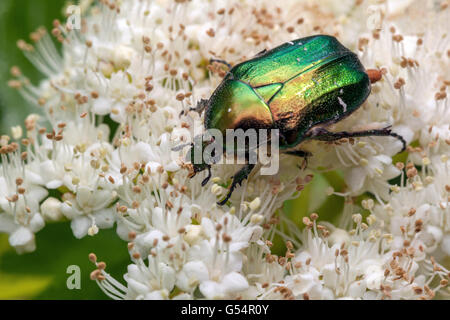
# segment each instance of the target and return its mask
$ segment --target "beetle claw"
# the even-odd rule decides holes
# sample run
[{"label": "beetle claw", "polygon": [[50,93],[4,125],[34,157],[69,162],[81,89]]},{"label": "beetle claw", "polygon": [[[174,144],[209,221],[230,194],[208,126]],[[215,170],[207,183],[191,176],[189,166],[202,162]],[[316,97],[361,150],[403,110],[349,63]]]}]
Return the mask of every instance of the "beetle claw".
[{"label": "beetle claw", "polygon": [[207,183],[208,183],[212,175],[211,172],[211,166],[210,166],[207,168],[208,172],[208,176],[203,180],[201,184],[203,188]]},{"label": "beetle claw", "polygon": [[196,174],[196,172],[194,171],[192,171],[188,173],[188,178],[193,178]]},{"label": "beetle claw", "polygon": [[308,167],[308,161],[306,157],[305,157],[300,165],[297,165],[297,168],[303,171],[307,169],[306,168]]},{"label": "beetle claw", "polygon": [[226,198],[223,200],[216,203],[220,206],[221,206],[225,205],[227,201],[228,201],[231,196],[231,193],[228,193]]},{"label": "beetle claw", "polygon": [[287,154],[300,157],[303,158],[302,164],[297,166],[299,169],[304,170],[307,168],[308,161],[308,157],[312,156],[312,154],[310,152],[301,150],[294,150],[285,152]]},{"label": "beetle claw", "polygon": [[225,204],[230,198],[236,186],[241,186],[243,181],[246,179],[253,169],[255,165],[256,164],[247,164],[242,168],[233,176],[233,180],[228,193],[226,197],[221,201],[217,202],[217,204],[221,206]]}]

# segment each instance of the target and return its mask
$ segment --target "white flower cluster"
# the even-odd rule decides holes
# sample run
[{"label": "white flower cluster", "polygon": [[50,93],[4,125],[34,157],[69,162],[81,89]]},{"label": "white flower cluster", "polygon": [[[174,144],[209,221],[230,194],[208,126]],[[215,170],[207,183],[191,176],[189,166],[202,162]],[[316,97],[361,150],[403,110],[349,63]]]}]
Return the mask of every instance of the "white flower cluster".
[{"label": "white flower cluster", "polygon": [[[50,36],[41,28],[31,35],[32,44],[19,40],[18,45],[47,79],[35,88],[16,66],[9,84],[40,109],[26,118],[24,134],[21,127],[12,127],[12,136],[1,136],[0,209],[0,231],[10,233],[10,243],[19,252],[35,251],[34,234],[49,221],[70,220],[74,237],[94,236],[101,229],[116,226],[118,235],[128,243],[131,261],[123,283],[111,277],[105,270],[106,265],[91,254],[90,258],[97,268],[90,276],[108,296],[117,299],[431,299],[438,293],[448,294],[450,243],[450,107],[447,99],[449,66],[448,4],[431,1],[311,1],[286,0],[282,4],[272,1],[98,0],[81,2],[83,17],[80,30],[56,20]],[[373,84],[371,96],[358,111],[335,125],[330,129],[351,131],[392,126],[393,131],[403,136],[409,145],[402,162],[394,163],[392,159],[401,149],[401,143],[390,137],[372,137],[341,140],[333,143],[307,142],[303,147],[312,153],[306,171],[299,168],[299,159],[282,154],[278,175],[263,176],[256,170],[242,186],[236,189],[228,205],[221,207],[216,204],[226,193],[237,165],[220,165],[213,167],[213,178],[205,187],[201,186],[203,174],[190,178],[189,166],[172,156],[172,148],[186,142],[193,130],[202,130],[199,114],[188,110],[202,98],[208,98],[226,72],[220,65],[208,63],[213,56],[235,64],[263,50],[293,39],[320,33],[334,35],[346,46],[357,53],[366,68],[378,70],[379,81]],[[341,170],[346,184],[345,192],[326,191],[346,198],[346,203],[339,227],[320,221],[315,213],[303,219],[303,226],[286,218],[280,208],[286,200],[296,197],[311,180],[314,172]],[[286,254],[276,256],[271,245],[279,235],[286,241]],[[363,201],[362,207],[371,214],[363,219],[355,200],[368,191],[374,196]],[[52,44],[51,35],[62,44],[62,57]],[[368,22],[374,19],[382,27],[371,30]],[[398,185],[388,182],[397,177]]]}]

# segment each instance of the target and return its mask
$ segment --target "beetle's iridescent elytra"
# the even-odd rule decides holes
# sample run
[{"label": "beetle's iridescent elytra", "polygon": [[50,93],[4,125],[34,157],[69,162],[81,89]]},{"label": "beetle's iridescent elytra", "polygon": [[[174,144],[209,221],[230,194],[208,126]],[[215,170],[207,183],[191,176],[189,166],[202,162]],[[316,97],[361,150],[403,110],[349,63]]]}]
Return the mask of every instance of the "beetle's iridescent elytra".
[{"label": "beetle's iridescent elytra", "polygon": [[[354,132],[329,132],[326,127],[344,118],[359,108],[369,95],[371,90],[371,80],[356,54],[347,49],[334,37],[326,35],[316,35],[285,43],[271,50],[262,52],[251,59],[231,67],[221,83],[208,100],[201,100],[195,110],[200,111],[205,110],[204,125],[206,129],[219,129],[225,134],[225,129],[280,129],[280,151],[306,158],[308,154],[297,147],[304,141],[310,139],[333,141],[348,137],[377,136],[391,136],[400,140],[405,148],[406,144],[403,138],[387,128]],[[218,203],[222,205],[227,202],[236,186],[242,183],[253,169],[254,164],[246,164],[233,178],[228,195]],[[210,170],[210,164],[193,164],[193,175],[206,169]],[[211,174],[202,183],[206,184]],[[214,60],[228,65],[225,61]]]}]

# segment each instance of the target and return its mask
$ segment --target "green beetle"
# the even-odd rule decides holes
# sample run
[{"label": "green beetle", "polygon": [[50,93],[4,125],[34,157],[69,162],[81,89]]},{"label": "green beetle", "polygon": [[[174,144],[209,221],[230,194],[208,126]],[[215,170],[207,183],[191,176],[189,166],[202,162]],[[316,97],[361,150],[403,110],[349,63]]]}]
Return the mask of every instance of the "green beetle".
[{"label": "green beetle", "polygon": [[[229,71],[209,99],[200,101],[194,110],[201,112],[205,109],[204,125],[205,129],[217,129],[224,133],[228,129],[279,129],[281,152],[306,158],[310,153],[300,150],[292,150],[304,141],[310,139],[333,141],[348,137],[379,136],[391,136],[400,140],[405,150],[406,142],[401,136],[391,131],[389,127],[383,129],[352,132],[329,132],[325,127],[346,117],[359,108],[371,92],[371,80],[356,55],[345,47],[334,37],[326,35],[316,35],[285,43],[269,51],[264,50],[254,57],[233,67],[221,60],[210,60],[223,63],[229,67]],[[217,204],[222,205],[228,201],[234,189],[246,179],[255,165],[248,163],[235,174],[227,196]],[[210,164],[202,162],[197,164],[193,162],[191,176],[208,169],[209,173],[202,185],[206,184],[211,176]],[[191,145],[191,159],[196,148],[204,147],[204,143],[196,141]]]}]

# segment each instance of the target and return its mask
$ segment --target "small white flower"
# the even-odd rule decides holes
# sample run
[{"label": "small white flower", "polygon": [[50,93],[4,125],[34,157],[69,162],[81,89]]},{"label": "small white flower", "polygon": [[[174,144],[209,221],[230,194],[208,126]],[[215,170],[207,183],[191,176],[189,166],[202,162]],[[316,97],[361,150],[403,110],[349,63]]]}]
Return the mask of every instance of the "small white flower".
[{"label": "small white flower", "polygon": [[41,204],[40,209],[41,212],[44,218],[45,219],[51,221],[58,221],[62,219],[63,215],[61,209],[61,202],[57,199],[53,197],[49,197]]},{"label": "small white flower", "polygon": [[[20,40],[18,46],[47,78],[36,88],[15,68],[11,69],[14,79],[9,83],[31,103],[39,103],[43,116],[29,115],[24,127],[12,126],[12,138],[0,136],[0,231],[9,234],[9,242],[19,253],[35,251],[35,234],[48,221],[69,220],[76,238],[97,234],[101,228],[110,228],[117,222],[117,235],[127,242],[131,260],[122,285],[105,271],[106,265],[90,256],[97,269],[90,276],[111,299],[431,299],[446,286],[449,272],[444,264],[450,254],[449,183],[450,144],[446,33],[447,12],[436,6],[423,6],[418,0],[386,1],[382,4],[325,1],[311,7],[309,0],[285,0],[283,6],[271,1],[230,0],[222,10],[216,1],[195,0],[182,2],[149,1],[143,10],[141,1],[123,0],[110,5],[83,1],[83,32],[68,29],[56,20],[51,34],[64,46],[60,57],[49,36],[42,28],[33,33],[33,46]],[[210,58],[220,58],[234,65],[253,57],[262,50],[317,33],[338,35],[339,41],[358,55],[365,69],[377,69],[381,78],[371,85],[371,95],[354,113],[334,123],[319,123],[334,132],[388,128],[402,136],[408,146],[406,153],[396,157],[403,144],[393,136],[365,137],[326,142],[307,139],[298,148],[313,153],[306,161],[286,154],[280,155],[277,174],[263,175],[267,162],[259,163],[223,207],[216,204],[225,196],[240,165],[212,165],[210,183],[201,185],[209,170],[192,176],[192,166],[172,148],[189,143],[203,132],[205,115],[192,111],[200,99],[209,99],[226,74],[225,66],[207,65]],[[309,210],[331,210],[326,216],[339,218],[336,225],[319,220],[316,213],[301,218],[306,228],[301,232],[297,221],[289,221],[282,205],[305,191]],[[328,198],[338,196],[346,198],[343,213],[329,205]],[[275,256],[273,244],[281,237],[287,242],[284,256]],[[347,111],[352,103],[338,97],[335,101]],[[339,184],[327,180],[329,171],[342,179]],[[373,9],[380,13],[379,21],[373,21]],[[314,174],[320,175],[308,189]]]},{"label": "small white flower", "polygon": [[67,198],[61,206],[61,211],[67,218],[71,220],[71,228],[76,238],[81,238],[88,234],[88,232],[91,227],[106,228],[112,227],[115,221],[114,208],[108,208],[116,197],[110,190],[98,190],[94,191],[87,187],[78,187],[76,195],[66,194]]}]

